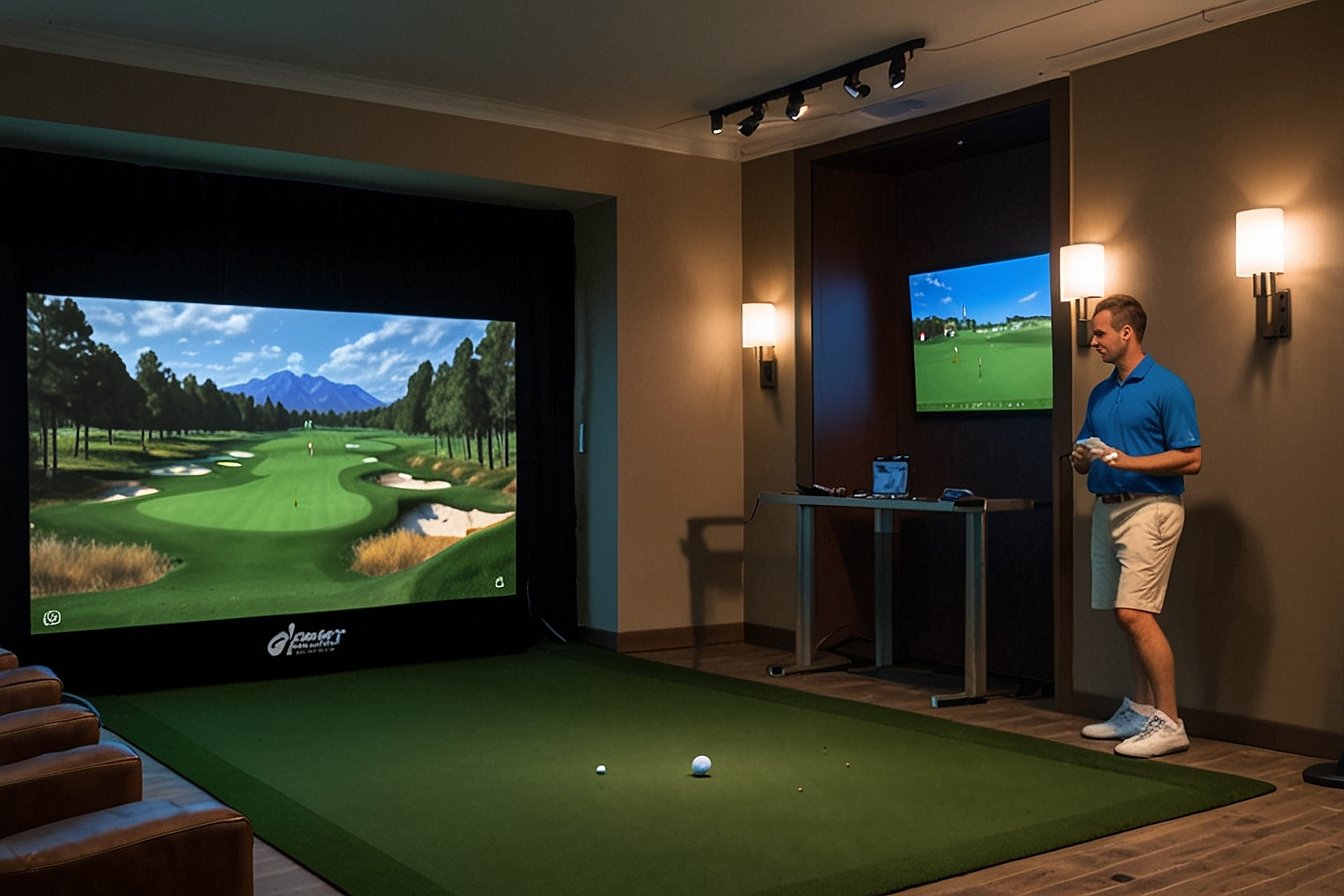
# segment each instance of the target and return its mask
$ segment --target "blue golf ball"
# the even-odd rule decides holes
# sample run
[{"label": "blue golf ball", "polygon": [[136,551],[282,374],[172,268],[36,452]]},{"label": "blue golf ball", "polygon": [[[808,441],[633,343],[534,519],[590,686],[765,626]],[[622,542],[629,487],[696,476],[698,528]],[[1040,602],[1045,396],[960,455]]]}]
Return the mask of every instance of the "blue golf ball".
[{"label": "blue golf ball", "polygon": [[692,761],[691,765],[692,771],[695,776],[704,776],[708,774],[712,765],[711,760],[706,755],[698,755]]}]

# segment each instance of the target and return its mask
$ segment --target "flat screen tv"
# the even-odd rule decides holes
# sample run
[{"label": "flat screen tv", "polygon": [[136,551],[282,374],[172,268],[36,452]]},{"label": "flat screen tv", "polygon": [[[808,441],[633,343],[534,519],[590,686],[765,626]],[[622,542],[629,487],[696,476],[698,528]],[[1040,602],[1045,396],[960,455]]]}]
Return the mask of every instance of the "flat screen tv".
[{"label": "flat screen tv", "polygon": [[303,615],[518,594],[516,527],[517,467],[513,322],[29,293],[27,297],[30,589],[31,635],[279,616],[264,631],[271,655],[336,650],[343,635],[338,626],[304,623]]},{"label": "flat screen tv", "polygon": [[1052,404],[1051,285],[1048,253],[918,273],[908,276],[913,329],[915,412],[1017,412],[1049,410]]}]

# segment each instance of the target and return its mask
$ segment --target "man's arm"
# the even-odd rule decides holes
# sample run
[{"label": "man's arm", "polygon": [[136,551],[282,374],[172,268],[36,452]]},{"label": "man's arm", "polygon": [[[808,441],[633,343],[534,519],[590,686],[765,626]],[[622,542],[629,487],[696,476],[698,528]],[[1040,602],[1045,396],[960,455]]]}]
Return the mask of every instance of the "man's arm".
[{"label": "man's arm", "polygon": [[1117,449],[1100,459],[1112,467],[1156,476],[1177,476],[1198,474],[1202,466],[1202,446],[1195,446],[1190,448],[1172,449],[1151,455],[1143,456],[1130,456]]}]

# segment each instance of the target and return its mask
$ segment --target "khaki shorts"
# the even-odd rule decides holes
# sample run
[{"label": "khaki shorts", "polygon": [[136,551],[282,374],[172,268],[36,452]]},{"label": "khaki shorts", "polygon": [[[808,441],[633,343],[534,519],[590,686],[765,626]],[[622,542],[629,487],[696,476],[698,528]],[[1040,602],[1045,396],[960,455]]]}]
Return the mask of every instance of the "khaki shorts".
[{"label": "khaki shorts", "polygon": [[1161,613],[1177,545],[1183,528],[1184,510],[1180,495],[1138,495],[1127,501],[1109,504],[1096,500],[1093,512],[1091,551],[1092,582],[1091,605],[1096,609],[1130,608],[1155,613]]}]

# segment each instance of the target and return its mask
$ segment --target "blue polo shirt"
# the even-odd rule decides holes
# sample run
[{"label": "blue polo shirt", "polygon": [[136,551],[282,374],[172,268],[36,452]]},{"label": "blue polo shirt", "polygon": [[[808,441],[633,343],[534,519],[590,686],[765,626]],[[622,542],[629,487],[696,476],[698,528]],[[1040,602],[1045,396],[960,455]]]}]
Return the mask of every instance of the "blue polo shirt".
[{"label": "blue polo shirt", "polygon": [[[1094,387],[1089,397],[1084,421],[1077,438],[1081,440],[1093,436],[1129,455],[1146,456],[1169,450],[1195,447],[1201,444],[1193,395],[1177,375],[1146,356],[1122,382],[1117,371]],[[1095,494],[1130,492],[1141,493],[1180,494],[1184,491],[1184,476],[1156,476],[1113,468],[1103,462],[1094,462],[1088,469],[1088,490]]]}]

